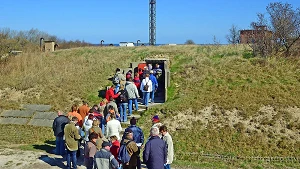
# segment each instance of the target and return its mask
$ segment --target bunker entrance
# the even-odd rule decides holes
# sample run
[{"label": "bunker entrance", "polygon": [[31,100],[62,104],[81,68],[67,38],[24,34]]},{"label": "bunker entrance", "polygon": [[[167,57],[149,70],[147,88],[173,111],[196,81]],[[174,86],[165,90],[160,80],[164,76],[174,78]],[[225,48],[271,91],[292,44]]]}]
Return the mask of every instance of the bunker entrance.
[{"label": "bunker entrance", "polygon": [[151,59],[153,58],[149,59],[145,59],[145,61],[143,62],[139,62],[131,63],[131,68],[128,69],[130,69],[135,73],[139,73],[140,71],[144,71],[144,68],[147,66],[151,69],[153,70],[158,82],[158,88],[156,92],[155,93],[155,97],[154,102],[157,103],[163,103],[167,101],[167,89],[170,85],[170,79],[169,60],[165,58]]}]

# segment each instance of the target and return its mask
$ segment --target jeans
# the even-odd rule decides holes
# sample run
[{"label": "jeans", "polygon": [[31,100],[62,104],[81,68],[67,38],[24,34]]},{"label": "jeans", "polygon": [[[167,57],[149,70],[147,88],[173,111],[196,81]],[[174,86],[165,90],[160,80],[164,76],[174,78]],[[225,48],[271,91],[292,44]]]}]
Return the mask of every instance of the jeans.
[{"label": "jeans", "polygon": [[126,114],[128,103],[120,103],[119,107],[120,111],[120,119],[122,122],[126,122],[127,120],[127,112]]},{"label": "jeans", "polygon": [[151,102],[154,103],[155,90],[154,89],[151,93],[150,91],[151,97]]},{"label": "jeans", "polygon": [[171,169],[170,166],[170,164],[165,164],[164,167],[164,169]]},{"label": "jeans", "polygon": [[77,159],[76,154],[77,150],[73,151],[69,151],[67,148],[67,168],[70,169],[71,167],[71,162],[72,160],[72,165],[73,169],[77,169]]},{"label": "jeans", "polygon": [[62,155],[66,154],[65,145],[65,140],[63,140],[63,137],[56,136],[56,142],[55,140],[56,145],[55,154],[58,155]]},{"label": "jeans", "polygon": [[102,133],[105,134],[105,126],[106,122],[105,117],[102,117],[101,121],[101,125]]},{"label": "jeans", "polygon": [[117,84],[115,87],[114,92],[115,94],[118,93],[118,92],[120,88],[120,84]]},{"label": "jeans", "polygon": [[150,92],[143,92],[143,103],[147,108],[148,106],[148,105],[150,97]]},{"label": "jeans", "polygon": [[129,106],[128,104],[129,114],[130,117],[132,114],[132,110],[133,100],[135,105],[136,111],[138,110],[138,105],[137,98],[134,99],[129,99],[129,104],[128,102]]}]

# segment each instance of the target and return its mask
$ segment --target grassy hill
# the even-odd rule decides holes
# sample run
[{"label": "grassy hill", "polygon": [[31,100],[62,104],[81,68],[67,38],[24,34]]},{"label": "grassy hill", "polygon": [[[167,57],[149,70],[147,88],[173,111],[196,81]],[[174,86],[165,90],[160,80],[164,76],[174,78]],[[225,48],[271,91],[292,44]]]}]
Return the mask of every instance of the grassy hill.
[{"label": "grassy hill", "polygon": [[[254,165],[243,162],[226,162],[211,160],[198,155],[207,153],[222,155],[228,157],[254,157],[258,156],[267,157],[272,156],[291,157],[300,157],[300,140],[299,135],[300,127],[300,60],[296,58],[280,58],[274,57],[266,59],[258,58],[252,58],[247,46],[161,46],[159,47],[136,47],[132,48],[110,47],[91,47],[62,50],[51,53],[39,53],[25,54],[11,58],[0,64],[0,94],[1,98],[0,107],[4,109],[13,108],[18,108],[20,103],[40,103],[53,105],[55,110],[68,111],[73,103],[85,99],[92,103],[99,103],[98,91],[103,89],[110,84],[108,77],[114,73],[116,67],[128,67],[130,62],[143,60],[144,58],[159,57],[166,57],[170,59],[171,77],[171,86],[168,90],[168,102],[161,106],[146,112],[139,122],[146,134],[149,130],[151,116],[158,113],[165,124],[169,126],[174,141],[176,160],[182,163],[193,161],[201,162],[203,167],[211,167],[210,163],[226,169],[230,166],[246,168],[257,168],[265,166],[259,163]],[[279,164],[271,167],[283,167]]]}]

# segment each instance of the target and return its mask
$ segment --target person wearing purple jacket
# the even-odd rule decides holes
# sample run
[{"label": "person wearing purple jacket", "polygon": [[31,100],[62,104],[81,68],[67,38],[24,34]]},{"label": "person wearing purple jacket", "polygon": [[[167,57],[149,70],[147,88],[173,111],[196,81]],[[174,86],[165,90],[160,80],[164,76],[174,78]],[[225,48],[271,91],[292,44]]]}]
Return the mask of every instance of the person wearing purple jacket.
[{"label": "person wearing purple jacket", "polygon": [[151,137],[147,143],[146,143],[143,154],[143,161],[146,165],[148,169],[163,169],[165,164],[167,163],[167,149],[165,141],[164,141],[158,136],[159,134],[159,129],[156,127],[152,127],[150,131],[151,135]]}]

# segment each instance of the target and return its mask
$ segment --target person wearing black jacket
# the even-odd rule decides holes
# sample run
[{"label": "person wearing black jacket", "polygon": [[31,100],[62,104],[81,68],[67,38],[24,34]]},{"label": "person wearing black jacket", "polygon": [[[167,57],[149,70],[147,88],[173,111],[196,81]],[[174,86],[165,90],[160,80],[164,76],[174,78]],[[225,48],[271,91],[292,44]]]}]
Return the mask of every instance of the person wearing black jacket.
[{"label": "person wearing black jacket", "polygon": [[127,91],[126,91],[124,86],[121,86],[119,93],[120,93],[120,94],[117,99],[117,104],[119,108],[120,112],[119,110],[120,116],[120,121],[122,122],[126,122],[127,120],[127,115],[128,99],[128,95]]},{"label": "person wearing black jacket", "polygon": [[64,137],[64,131],[65,125],[69,123],[70,121],[62,112],[58,111],[58,117],[55,118],[53,122],[52,129],[53,127],[54,136],[56,136],[56,145],[55,154],[59,155],[63,155],[66,154],[65,145],[65,141],[63,137]]}]

